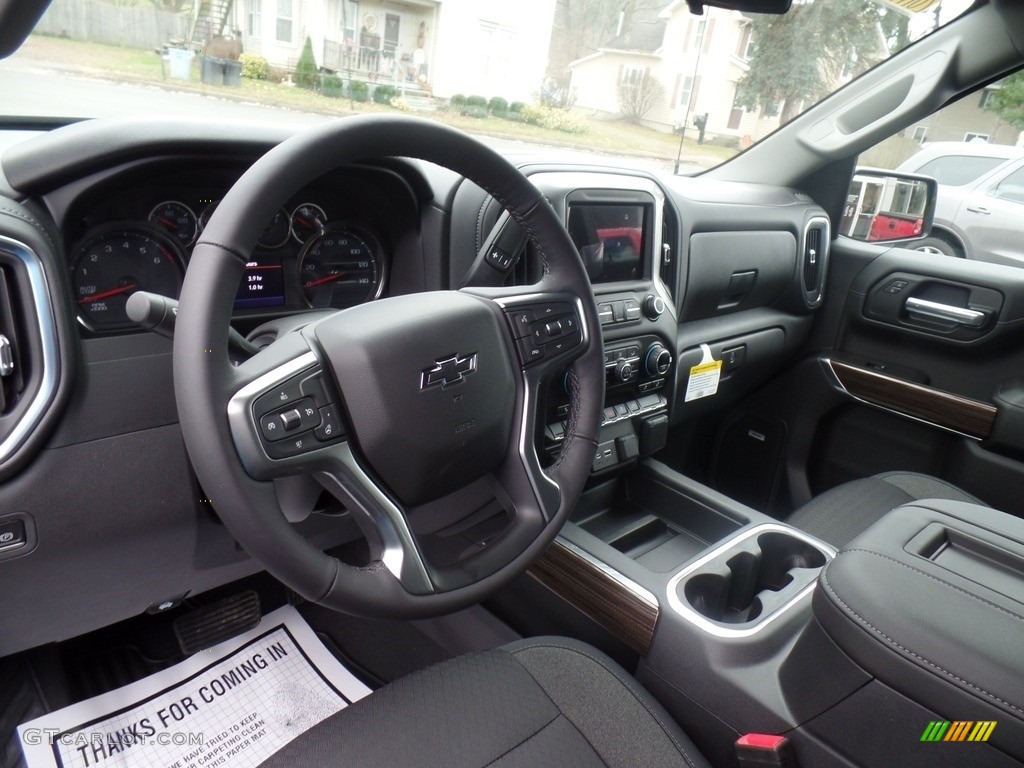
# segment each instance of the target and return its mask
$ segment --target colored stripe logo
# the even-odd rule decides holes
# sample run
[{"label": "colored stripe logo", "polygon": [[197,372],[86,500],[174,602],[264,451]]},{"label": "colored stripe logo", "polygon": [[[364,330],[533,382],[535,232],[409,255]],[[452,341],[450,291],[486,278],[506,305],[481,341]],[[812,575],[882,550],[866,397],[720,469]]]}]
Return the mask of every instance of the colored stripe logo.
[{"label": "colored stripe logo", "polygon": [[977,742],[987,742],[996,725],[996,721],[930,721],[919,741],[924,742],[962,742],[966,741]]}]

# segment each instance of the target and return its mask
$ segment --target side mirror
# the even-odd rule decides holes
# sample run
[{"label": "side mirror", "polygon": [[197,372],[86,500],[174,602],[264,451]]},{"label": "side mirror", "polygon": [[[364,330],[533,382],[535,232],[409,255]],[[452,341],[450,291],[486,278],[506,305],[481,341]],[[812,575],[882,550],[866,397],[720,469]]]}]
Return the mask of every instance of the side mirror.
[{"label": "side mirror", "polygon": [[887,170],[858,167],[850,186],[838,233],[859,241],[874,242],[892,242],[922,239],[929,234],[933,222],[938,191],[937,181],[930,177]]}]

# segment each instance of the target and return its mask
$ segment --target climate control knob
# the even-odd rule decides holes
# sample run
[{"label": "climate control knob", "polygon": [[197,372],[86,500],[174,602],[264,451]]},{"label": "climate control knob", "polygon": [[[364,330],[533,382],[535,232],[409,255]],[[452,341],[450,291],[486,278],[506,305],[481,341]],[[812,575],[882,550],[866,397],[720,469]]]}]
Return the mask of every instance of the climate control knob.
[{"label": "climate control knob", "polygon": [[615,369],[615,375],[618,381],[623,382],[628,382],[633,380],[637,374],[632,360],[622,360],[617,365]]},{"label": "climate control knob", "polygon": [[673,359],[671,354],[661,343],[655,343],[649,347],[645,356],[644,364],[647,374],[653,377],[661,376],[667,373],[671,366]]}]

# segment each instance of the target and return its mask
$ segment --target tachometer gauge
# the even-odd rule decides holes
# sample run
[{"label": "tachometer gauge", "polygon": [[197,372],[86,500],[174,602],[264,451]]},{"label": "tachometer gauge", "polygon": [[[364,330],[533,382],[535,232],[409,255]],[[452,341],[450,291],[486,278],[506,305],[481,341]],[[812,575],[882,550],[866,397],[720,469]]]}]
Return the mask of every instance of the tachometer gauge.
[{"label": "tachometer gauge", "polygon": [[170,200],[159,203],[149,214],[148,220],[158,226],[176,239],[182,247],[187,248],[196,240],[199,230],[197,217],[190,207],[178,201]]},{"label": "tachometer gauge", "polygon": [[369,233],[357,228],[339,224],[327,226],[321,234],[315,235],[308,240],[299,257],[299,276],[305,299],[311,308],[345,308],[379,297],[384,286],[384,264],[379,243]]},{"label": "tachometer gauge", "polygon": [[291,216],[291,235],[300,244],[305,243],[310,237],[323,231],[327,221],[327,216],[321,207],[312,203],[305,203],[296,207]]},{"label": "tachometer gauge", "polygon": [[125,308],[128,297],[136,291],[143,290],[177,299],[181,289],[184,272],[184,257],[175,239],[147,226],[118,224],[105,226],[88,234],[75,249],[72,265],[72,282],[80,319],[91,330],[111,330],[136,327],[127,316]]},{"label": "tachometer gauge", "polygon": [[274,249],[282,247],[288,240],[290,232],[290,219],[286,210],[281,208],[274,216],[265,228],[258,241],[257,245],[262,248],[267,249]]}]

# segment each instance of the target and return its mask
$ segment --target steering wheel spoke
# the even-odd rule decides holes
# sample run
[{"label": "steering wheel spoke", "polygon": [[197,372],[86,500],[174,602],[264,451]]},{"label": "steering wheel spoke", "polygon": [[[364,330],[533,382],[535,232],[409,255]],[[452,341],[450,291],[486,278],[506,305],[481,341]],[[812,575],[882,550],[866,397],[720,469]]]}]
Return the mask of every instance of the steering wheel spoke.
[{"label": "steering wheel spoke", "polygon": [[288,350],[267,350],[263,354],[286,359],[260,360],[258,356],[247,362],[239,374],[247,381],[231,395],[226,408],[233,442],[246,472],[254,479],[265,480],[308,473],[324,459],[328,449],[344,442],[347,436],[341,417],[340,401],[317,356],[298,333],[289,336]]}]

